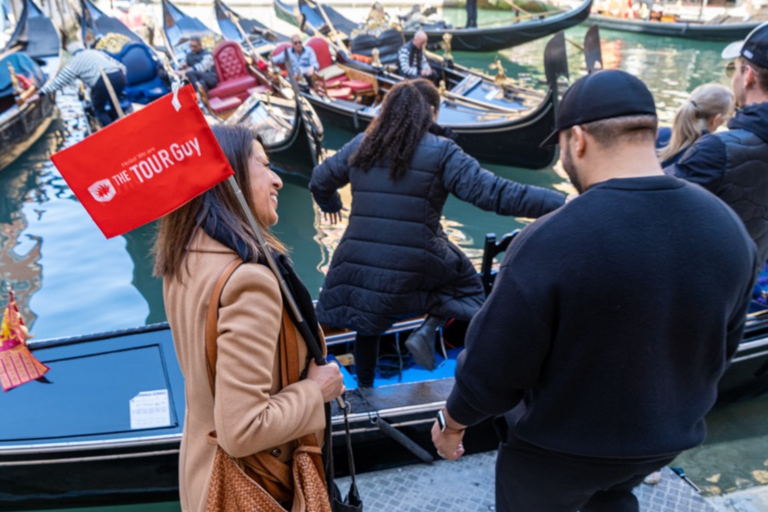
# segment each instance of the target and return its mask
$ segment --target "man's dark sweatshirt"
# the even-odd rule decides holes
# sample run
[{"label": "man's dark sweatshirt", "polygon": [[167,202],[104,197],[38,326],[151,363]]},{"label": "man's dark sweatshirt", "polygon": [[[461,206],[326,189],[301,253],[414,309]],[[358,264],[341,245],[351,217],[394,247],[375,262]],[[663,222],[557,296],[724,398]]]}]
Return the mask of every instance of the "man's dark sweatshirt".
[{"label": "man's dark sweatshirt", "polygon": [[741,338],[756,265],[756,249],[737,216],[723,202],[700,187],[669,176],[612,179],[592,186],[588,191],[524,229],[507,252],[489,298],[469,326],[466,350],[459,356],[455,386],[446,405],[452,418],[470,426],[489,416],[507,413],[525,397],[526,411],[513,428],[517,438],[545,449],[585,457],[640,458],[676,453],[700,444],[705,436],[704,417],[716,400],[717,384]]}]

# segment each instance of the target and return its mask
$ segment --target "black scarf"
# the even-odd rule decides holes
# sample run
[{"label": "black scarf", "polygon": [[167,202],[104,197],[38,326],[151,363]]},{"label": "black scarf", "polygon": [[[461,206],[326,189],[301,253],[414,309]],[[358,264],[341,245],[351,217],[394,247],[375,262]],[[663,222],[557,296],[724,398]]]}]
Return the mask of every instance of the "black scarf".
[{"label": "black scarf", "polygon": [[[295,300],[300,311],[316,343],[320,339],[317,319],[311,295],[295,271],[289,259],[286,255],[275,250],[271,250],[275,263]],[[251,248],[224,227],[222,223],[218,223],[209,215],[203,223],[202,228],[207,235],[234,251],[245,262],[256,262],[264,265],[268,265],[266,258],[261,252],[254,255]],[[283,296],[284,307],[289,307]],[[312,340],[305,340],[309,346]]]}]

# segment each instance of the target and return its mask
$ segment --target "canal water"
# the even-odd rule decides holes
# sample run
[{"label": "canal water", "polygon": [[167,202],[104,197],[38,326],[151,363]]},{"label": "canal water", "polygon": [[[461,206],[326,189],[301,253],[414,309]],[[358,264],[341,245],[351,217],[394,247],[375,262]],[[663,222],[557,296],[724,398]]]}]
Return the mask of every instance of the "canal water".
[{"label": "canal water", "polygon": [[[152,276],[151,244],[155,226],[151,225],[106,241],[50,162],[50,154],[85,137],[86,126],[75,105],[63,100],[61,117],[29,152],[0,174],[0,271],[3,284],[13,285],[25,318],[37,340],[117,329],[164,321],[160,282]],[[712,81],[727,84],[719,54],[724,44],[645,36],[605,31],[601,35],[605,66],[626,70],[644,79],[654,94],[662,123],[670,124],[675,111],[696,86]],[[768,396],[714,410],[709,419],[710,433],[706,445],[682,455],[677,462],[697,484],[713,494],[768,483],[768,440],[763,422],[768,415]],[[274,231],[288,245],[299,273],[316,297],[333,249],[345,227],[323,225],[303,180],[284,176],[285,185],[280,194],[280,222]],[[479,266],[483,241],[487,233],[501,234],[525,226],[529,220],[496,216],[454,199],[448,199],[442,222],[450,236]],[[498,54],[509,76],[517,76],[533,86],[543,79],[543,52],[546,41],[541,40],[516,48],[488,54],[453,53],[458,63],[485,70]],[[505,178],[567,192],[573,190],[558,165],[551,169],[532,171],[500,166],[487,167]],[[569,62],[572,80],[584,74],[583,54],[579,51],[587,26],[567,30]],[[242,15],[256,17],[275,30],[290,34],[296,30],[276,18],[271,8],[236,7]],[[337,149],[351,138],[352,134],[325,125],[327,148]],[[161,512],[178,510],[177,502],[141,506],[103,508],[115,512],[134,510]],[[191,6],[184,9],[215,26],[210,7]],[[446,10],[446,16],[458,24],[463,23],[463,10]],[[504,19],[510,14],[481,12],[481,19]],[[368,7],[340,11],[360,19]]]}]

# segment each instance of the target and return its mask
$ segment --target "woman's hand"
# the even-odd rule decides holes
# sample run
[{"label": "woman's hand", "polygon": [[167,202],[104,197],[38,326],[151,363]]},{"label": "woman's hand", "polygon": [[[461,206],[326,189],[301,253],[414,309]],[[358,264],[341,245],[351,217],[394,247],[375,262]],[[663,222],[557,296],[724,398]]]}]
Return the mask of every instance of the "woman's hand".
[{"label": "woman's hand", "polygon": [[335,224],[341,222],[343,218],[341,213],[344,211],[348,211],[348,208],[342,207],[339,211],[335,212],[324,212],[324,219],[331,224]]},{"label": "woman's hand", "polygon": [[314,360],[311,360],[309,366],[307,373],[307,379],[311,380],[317,383],[321,390],[324,402],[329,402],[340,396],[345,390],[343,382],[343,377],[339,368],[336,362],[332,362],[322,366],[318,366]]}]

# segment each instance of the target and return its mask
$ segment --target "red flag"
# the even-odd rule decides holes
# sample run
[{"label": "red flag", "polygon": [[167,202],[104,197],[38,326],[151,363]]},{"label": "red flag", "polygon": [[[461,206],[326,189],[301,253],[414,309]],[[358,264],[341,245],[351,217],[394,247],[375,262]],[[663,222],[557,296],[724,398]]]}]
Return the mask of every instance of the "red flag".
[{"label": "red flag", "polygon": [[0,384],[5,391],[42,377],[50,368],[39,362],[31,353],[26,345],[26,341],[28,334],[27,329],[19,312],[12,290],[9,290],[9,301],[4,313],[0,330]]},{"label": "red flag", "polygon": [[122,234],[165,215],[229,177],[233,172],[197,104],[193,88],[187,85],[177,93],[181,108],[177,112],[172,103],[174,94],[169,94],[132,114],[110,125],[79,143],[53,155],[52,160],[72,190],[107,238]]}]

